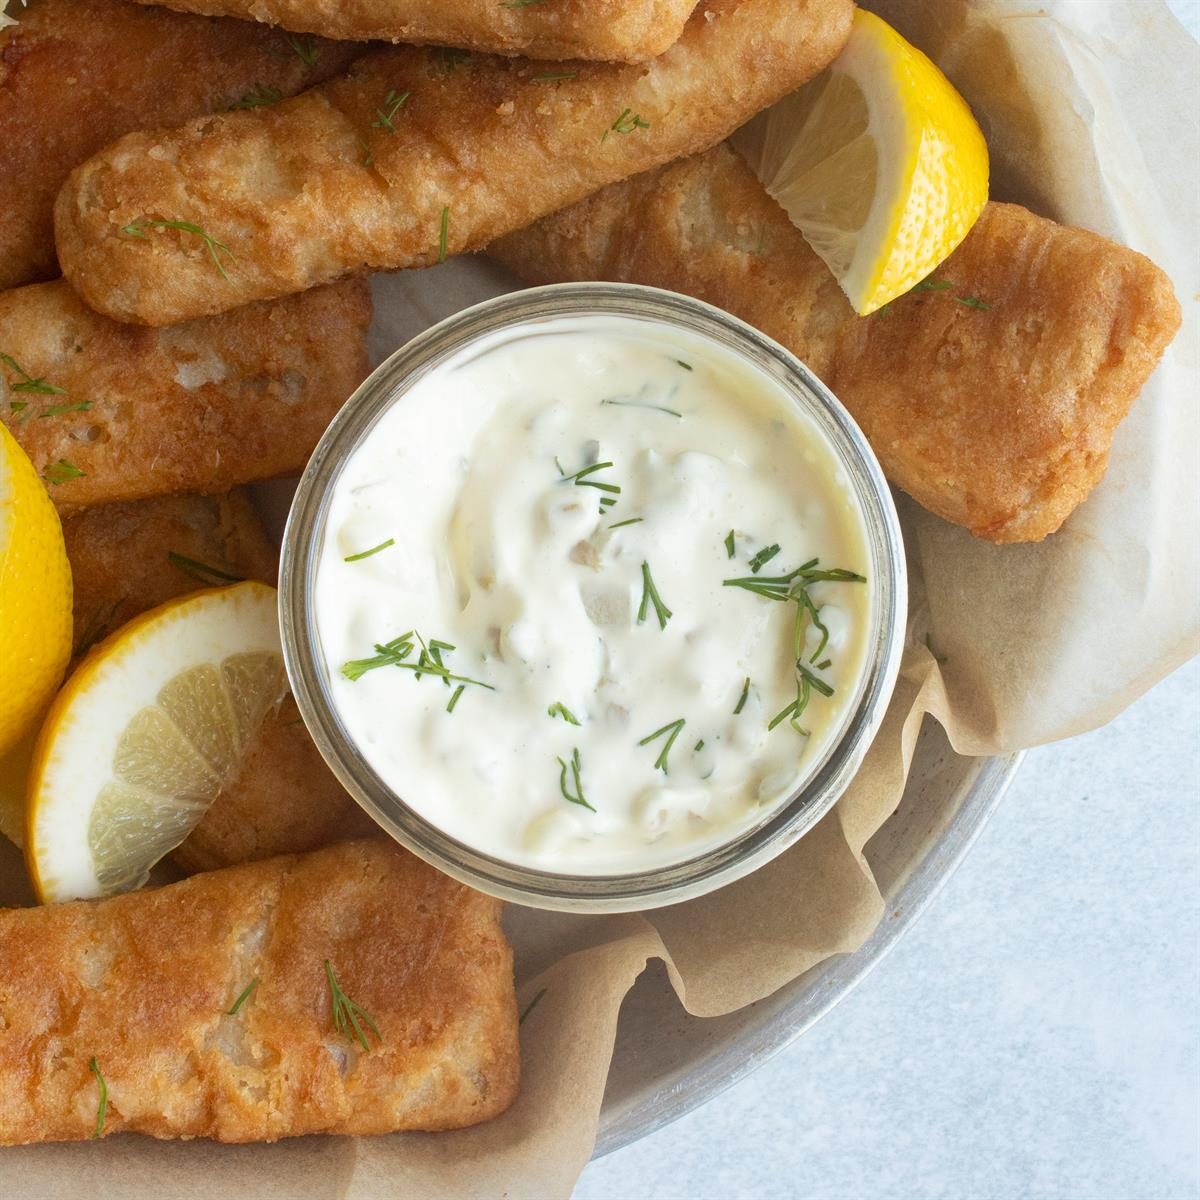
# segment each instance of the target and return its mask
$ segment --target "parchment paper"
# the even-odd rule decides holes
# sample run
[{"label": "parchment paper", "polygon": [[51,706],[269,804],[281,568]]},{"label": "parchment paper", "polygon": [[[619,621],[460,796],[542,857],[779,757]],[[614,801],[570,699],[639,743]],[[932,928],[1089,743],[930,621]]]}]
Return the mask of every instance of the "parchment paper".
[{"label": "parchment paper", "polygon": [[[762,998],[830,955],[856,950],[880,919],[883,904],[861,850],[897,806],[923,715],[936,716],[961,754],[988,754],[1038,744],[1098,726],[1200,648],[1200,545],[1194,531],[1200,511],[1200,366],[1197,337],[1200,152],[1200,51],[1159,0],[928,0],[879,0],[871,5],[944,67],[980,117],[992,147],[993,195],[1107,234],[1150,255],[1171,274],[1185,310],[1184,330],[1117,435],[1107,479],[1060,533],[1038,546],[992,547],[900,500],[912,578],[911,621],[903,672],[886,722],[850,790],[821,824],[788,853],[747,879],[703,899],[643,916],[584,918],[509,910],[522,1001],[545,992],[523,1027],[523,1094],[509,1114],[474,1131],[364,1139],[306,1138],[266,1147],[160,1144],[127,1135],[97,1144],[0,1150],[0,1190],[10,1196],[83,1198],[100,1186],[107,1197],[355,1198],[566,1198],[591,1152],[621,1001],[650,957],[662,957],[685,1008],[699,1017],[724,1013]],[[377,359],[433,320],[514,285],[498,268],[477,259],[376,281],[379,316],[372,337]],[[15,859],[0,857],[14,886]]]}]

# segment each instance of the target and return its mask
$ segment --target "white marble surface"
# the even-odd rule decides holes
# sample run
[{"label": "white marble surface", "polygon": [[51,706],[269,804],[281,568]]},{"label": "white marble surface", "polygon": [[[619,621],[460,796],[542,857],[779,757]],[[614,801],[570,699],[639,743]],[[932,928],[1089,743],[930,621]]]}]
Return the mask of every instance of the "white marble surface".
[{"label": "white marble surface", "polygon": [[[1032,752],[973,851],[913,930],[863,984],[807,1034],[754,1075],[676,1123],[587,1167],[574,1200],[850,1200],[893,1196],[913,1200],[1197,1200],[1200,1187],[1200,659],[1166,680],[1104,730]],[[1200,0],[1173,0],[1172,6],[1194,35],[1200,30]]]}]

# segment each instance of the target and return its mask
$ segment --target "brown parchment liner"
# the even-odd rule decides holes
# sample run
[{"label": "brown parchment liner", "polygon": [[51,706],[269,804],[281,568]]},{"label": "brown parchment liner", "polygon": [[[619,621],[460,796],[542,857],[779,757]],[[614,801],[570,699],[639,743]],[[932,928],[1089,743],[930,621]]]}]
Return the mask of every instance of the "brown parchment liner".
[{"label": "brown parchment liner", "polygon": [[[1089,0],[878,0],[870,5],[939,62],[972,105],[990,140],[994,196],[1114,237],[1146,253],[1170,272],[1184,308],[1184,329],[1117,435],[1107,478],[1061,532],[1040,545],[995,547],[900,501],[912,580],[908,648],[889,714],[859,774],[836,808],[800,843],[756,874],[705,898],[644,915],[587,918],[509,910],[523,1003],[545,990],[522,1029],[524,1075],[521,1096],[510,1112],[488,1125],[456,1133],[356,1139],[309,1137],[266,1146],[227,1147],[205,1142],[159,1144],[130,1134],[93,1144],[0,1150],[0,1190],[14,1198],[152,1197],[161,1200],[237,1195],[239,1200],[420,1198],[427,1200],[567,1198],[593,1147],[621,1001],[650,958],[662,957],[683,1005],[696,1017],[723,1014],[768,995],[826,957],[859,948],[881,918],[883,904],[862,849],[897,806],[924,714],[937,718],[959,754],[988,756],[1096,728],[1200,648],[1200,541],[1193,532],[1200,509],[1200,368],[1197,339],[1200,154],[1196,133],[1200,52],[1160,0],[1097,4]],[[432,321],[513,285],[482,259],[378,280],[377,360]],[[20,903],[23,891],[18,857],[0,853],[0,899]]]}]

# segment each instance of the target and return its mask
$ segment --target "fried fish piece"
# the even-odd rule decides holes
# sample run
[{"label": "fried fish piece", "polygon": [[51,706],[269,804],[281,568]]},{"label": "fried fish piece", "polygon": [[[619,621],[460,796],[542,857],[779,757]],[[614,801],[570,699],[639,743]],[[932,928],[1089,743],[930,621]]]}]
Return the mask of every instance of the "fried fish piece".
[{"label": "fried fish piece", "polygon": [[0,293],[0,407],[0,416],[48,483],[51,496],[62,509],[171,493],[224,490],[242,483],[299,472],[337,409],[368,372],[365,336],[372,310],[366,281],[353,279],[333,286],[161,331],[120,325],[89,310],[63,280]]},{"label": "fried fish piece", "polygon": [[[76,169],[56,204],[56,236],[62,268],[91,306],[118,319],[160,326],[314,286],[366,267],[383,270],[429,265],[448,255],[475,249],[613,181],[714,144],[752,115],[812,77],[836,55],[849,36],[852,0],[706,0],[691,18],[679,42],[645,66],[574,63],[565,71],[521,59],[481,57],[443,49],[396,47],[361,58],[345,77],[274,106],[193,121],[173,131],[130,134]],[[187,229],[151,228],[146,217],[186,223]]]},{"label": "fried fish piece", "polygon": [[73,168],[116,138],[137,129],[173,126],[206,113],[291,96],[344,70],[363,47],[310,39],[289,38],[284,32],[242,22],[183,15],[119,0],[30,0],[28,8],[13,8],[19,23],[0,31],[0,265],[0,290],[59,274],[53,244],[53,202],[60,187]]},{"label": "fried fish piece", "polygon": [[928,282],[870,317],[856,317],[832,275],[738,156],[724,146],[606,190],[488,248],[490,254],[533,283],[597,279],[643,283],[684,292],[724,308],[775,338],[808,364],[834,391],[862,427],[890,480],[929,510],[995,543],[1039,541],[1056,530],[1103,476],[1113,434],[1180,325],[1180,309],[1167,276],[1144,256],[1090,232],[1063,227],[1014,205],[991,203],[963,243]]},{"label": "fried fish piece", "polygon": [[[105,900],[0,912],[0,1145],[83,1139],[131,1130],[162,1138],[207,1137],[226,1142],[269,1141],[309,1133],[361,1134],[459,1128],[495,1117],[512,1103],[518,1087],[519,1059],[511,949],[500,926],[500,903],[450,879],[388,842],[364,841],[228,869]],[[358,1007],[356,1028],[337,1028],[334,983]]]},{"label": "fried fish piece", "polygon": [[187,12],[251,19],[330,38],[347,38],[462,47],[473,51],[522,55],[541,60],[571,59],[638,62],[658,56],[676,40],[697,0],[556,0],[552,5],[538,0],[383,0],[344,0],[336,5],[313,5],[310,0],[170,0],[168,7]]}]

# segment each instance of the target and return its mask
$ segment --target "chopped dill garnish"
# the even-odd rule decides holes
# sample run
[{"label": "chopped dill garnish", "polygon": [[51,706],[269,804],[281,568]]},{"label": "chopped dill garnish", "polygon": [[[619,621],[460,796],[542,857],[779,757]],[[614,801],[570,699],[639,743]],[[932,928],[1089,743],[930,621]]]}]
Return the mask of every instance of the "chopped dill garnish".
[{"label": "chopped dill garnish", "polygon": [[452,713],[458,701],[465,689],[465,684],[459,684],[454,691],[446,707],[446,713]]},{"label": "chopped dill garnish", "polygon": [[913,292],[951,290],[954,286],[951,282],[944,280],[936,280],[931,278],[927,278],[914,285],[910,290]]},{"label": "chopped dill garnish", "polygon": [[644,518],[636,517],[617,522],[607,527],[610,529],[615,529],[630,525],[644,521]]},{"label": "chopped dill garnish", "polygon": [[279,102],[282,98],[282,93],[270,86],[259,83],[250,91],[229,107],[229,111],[247,110],[262,106],[268,106]]},{"label": "chopped dill garnish", "polygon": [[[341,668],[341,674],[353,682],[369,671],[384,667],[396,667],[414,672],[415,679],[428,675],[450,682],[476,686],[495,691],[494,686],[485,682],[451,672],[441,661],[442,649],[454,649],[446,643],[434,641],[427,645],[415,631],[409,631],[387,643],[375,645],[376,655],[369,658],[347,661]],[[413,642],[414,636],[421,644],[422,650],[417,662],[406,661],[415,649]]]},{"label": "chopped dill garnish", "polygon": [[746,677],[744,683],[739,699],[733,711],[733,715],[738,715],[742,712],[747,700],[751,684],[750,677]]},{"label": "chopped dill garnish", "polygon": [[372,556],[394,545],[396,539],[390,538],[369,549],[345,557],[343,561],[348,563],[362,560]]},{"label": "chopped dill garnish", "polygon": [[650,127],[649,122],[644,121],[639,114],[634,114],[630,108],[625,108],[608,128],[604,131],[600,140],[605,141],[610,133],[616,133],[622,135],[628,134],[638,129],[646,129]]},{"label": "chopped dill garnish", "polygon": [[662,770],[664,774],[668,774],[668,755],[676,740],[686,723],[685,718],[680,718],[663,726],[639,741],[638,746],[644,746],[664,734],[669,734],[664,745],[657,758],[654,765],[656,769]]},{"label": "chopped dill garnish", "polygon": [[818,670],[824,670],[832,665],[832,660],[827,658],[821,662],[816,664]]},{"label": "chopped dill garnish", "polygon": [[438,47],[436,51],[436,66],[439,74],[451,74],[455,72],[460,64],[469,57],[469,52],[462,49],[443,47]]},{"label": "chopped dill garnish", "polygon": [[235,1000],[230,1008],[226,1011],[225,1015],[235,1016],[246,1001],[247,1001],[257,988],[260,982],[259,978],[255,977],[243,990]]},{"label": "chopped dill garnish", "polygon": [[229,278],[219,256],[222,252],[232,260],[235,257],[228,246],[214,238],[198,225],[180,220],[162,220],[143,218],[123,227],[120,231],[131,236],[147,240],[145,229],[173,230],[194,235],[201,239],[213,263],[222,277],[228,282]]},{"label": "chopped dill garnish", "polygon": [[122,596],[108,605],[101,605],[91,615],[73,651],[75,657],[81,656],[101,639],[116,613],[127,597]]},{"label": "chopped dill garnish", "polygon": [[677,365],[690,372],[692,372],[694,369],[692,365],[682,360],[676,360]]},{"label": "chopped dill garnish", "polygon": [[98,1084],[99,1092],[96,1122],[91,1138],[98,1139],[102,1136],[104,1128],[108,1102],[108,1091],[106,1082],[97,1061],[96,1057],[92,1057],[89,1063],[89,1069],[95,1076]]},{"label": "chopped dill garnish", "polygon": [[343,992],[336,979],[330,962],[327,958],[324,962],[324,967],[331,993],[331,1015],[335,1029],[349,1040],[357,1040],[365,1051],[370,1051],[370,1045],[360,1021],[373,1033],[378,1042],[382,1042],[382,1037],[375,1023],[369,1014]]},{"label": "chopped dill garnish", "polygon": [[567,707],[561,702],[556,702],[547,708],[547,713],[551,718],[560,717],[567,723],[574,726],[579,726],[582,724]]},{"label": "chopped dill garnish", "polygon": [[84,477],[86,473],[68,460],[60,459],[56,463],[48,465],[42,472],[42,477],[46,482],[57,485],[77,478]]},{"label": "chopped dill garnish", "polygon": [[[593,812],[597,811],[587,800],[584,794],[581,781],[581,763],[579,750],[574,748],[569,764],[560,757],[556,759],[560,766],[560,791],[564,798],[574,804],[582,806]],[[571,771],[574,794],[568,791],[567,772]]]},{"label": "chopped dill garnish", "polygon": [[295,35],[288,35],[287,40],[289,45],[292,49],[301,59],[307,67],[311,68],[316,65],[319,55],[319,50],[315,37],[303,37]]},{"label": "chopped dill garnish", "polygon": [[694,747],[694,752],[698,752],[703,749],[705,743],[703,738],[697,741]]},{"label": "chopped dill garnish", "polygon": [[391,135],[395,137],[396,131],[393,119],[399,110],[405,103],[410,96],[410,92],[397,93],[393,90],[389,90],[383,106],[377,110],[377,119],[371,123],[371,127],[383,129]]},{"label": "chopped dill garnish", "polygon": [[606,398],[600,401],[600,405],[641,408],[661,412],[682,419],[683,413],[663,405],[658,405],[633,399]]},{"label": "chopped dill garnish", "polygon": [[[532,999],[528,1005],[520,1015],[518,1021],[518,1026],[521,1025],[534,1009],[546,993],[548,989],[543,987]],[[540,3],[542,0],[529,0],[529,2],[535,2]]]},{"label": "chopped dill garnish", "polygon": [[[29,407],[29,402],[25,401],[10,401],[10,410],[13,415],[18,416],[26,412]],[[23,424],[28,418],[34,414],[28,412],[25,416],[21,417],[19,423]]]},{"label": "chopped dill garnish", "polygon": [[440,228],[438,262],[443,263],[447,258],[448,235],[450,209],[447,204],[442,210]]},{"label": "chopped dill garnish", "polygon": [[498,7],[513,9],[518,9],[542,4],[546,0],[502,0]]},{"label": "chopped dill garnish", "polygon": [[765,547],[752,557],[749,563],[752,573],[757,574],[766,563],[779,554],[781,549],[778,543]]},{"label": "chopped dill garnish", "polygon": [[190,558],[173,551],[168,551],[167,558],[170,563],[185,574],[208,586],[219,586],[224,583],[244,582],[245,576]]},{"label": "chopped dill garnish", "polygon": [[801,662],[797,660],[797,694],[795,699],[775,716],[768,724],[768,730],[774,730],[783,720],[788,719],[796,732],[808,737],[808,731],[799,724],[799,719],[807,708],[814,690],[827,697],[834,695],[834,689],[814,674]]},{"label": "chopped dill garnish", "polygon": [[9,383],[10,390],[14,392],[54,395],[66,395],[65,389],[49,383],[43,378],[36,378],[32,376],[21,367],[12,356],[0,352],[0,362],[22,377],[18,383]]},{"label": "chopped dill garnish", "polygon": [[967,296],[965,297],[954,297],[955,302],[959,304],[974,310],[985,311],[990,311],[992,306],[976,296]]},{"label": "chopped dill garnish", "polygon": [[595,472],[614,467],[611,461],[591,464],[570,475],[565,475],[556,457],[555,463],[560,473],[559,483],[573,483],[577,486],[590,487],[612,495],[601,498],[598,511],[602,512],[616,503],[615,496],[621,493],[621,486],[589,478]]},{"label": "chopped dill garnish", "polygon": [[727,558],[732,559],[735,555],[735,531],[731,528],[723,541],[727,551]]},{"label": "chopped dill garnish", "polygon": [[643,591],[637,619],[638,625],[645,622],[648,606],[652,602],[661,629],[665,629],[673,613],[662,600],[655,585],[647,562],[643,561],[641,568],[643,584]]},{"label": "chopped dill garnish", "polygon": [[548,83],[573,80],[578,78],[579,71],[566,71],[562,72],[550,72],[533,76],[529,79],[531,83]]},{"label": "chopped dill garnish", "polygon": [[93,407],[93,401],[82,401],[73,403],[54,405],[49,407],[37,414],[39,418],[48,418],[71,413],[86,412]]}]

